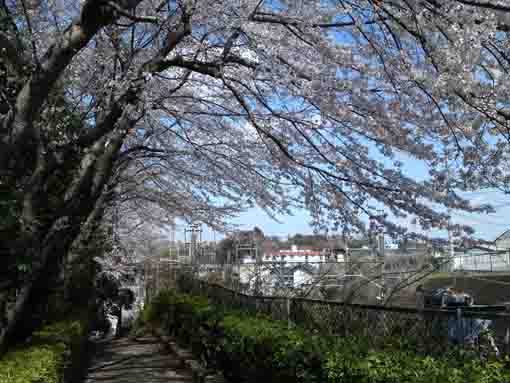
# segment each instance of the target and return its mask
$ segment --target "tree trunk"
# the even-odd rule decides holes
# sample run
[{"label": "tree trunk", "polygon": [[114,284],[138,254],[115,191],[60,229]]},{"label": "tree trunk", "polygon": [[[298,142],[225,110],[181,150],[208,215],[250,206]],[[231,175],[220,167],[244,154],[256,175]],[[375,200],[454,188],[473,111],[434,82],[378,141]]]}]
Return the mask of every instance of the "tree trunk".
[{"label": "tree trunk", "polygon": [[37,310],[47,303],[47,299],[51,288],[51,284],[58,276],[62,268],[62,262],[63,256],[67,251],[71,245],[72,241],[79,231],[79,225],[70,226],[70,229],[63,232],[58,229],[58,223],[55,223],[50,231],[37,257],[38,265],[34,265],[34,270],[29,281],[22,287],[20,292],[16,297],[14,305],[8,310],[7,315],[6,325],[0,334],[0,353],[5,350],[7,346],[15,341],[18,336],[29,335],[31,328],[30,322],[34,315],[33,310]]},{"label": "tree trunk", "polygon": [[36,307],[49,297],[39,293],[47,290],[47,284],[60,274],[62,265],[73,242],[79,234],[83,223],[93,212],[111,175],[113,163],[125,136],[125,132],[119,131],[106,148],[99,142],[95,147],[103,146],[102,151],[89,153],[82,161],[82,167],[75,180],[69,187],[67,193],[68,207],[66,216],[57,218],[46,233],[37,233],[32,236],[32,246],[29,247],[34,261],[31,279],[21,290],[20,294],[16,298],[14,306],[8,310],[6,324],[4,328],[0,330],[0,353],[6,349],[7,345],[13,342],[18,334],[24,335],[32,329],[27,324],[31,317],[30,308],[35,305]]}]

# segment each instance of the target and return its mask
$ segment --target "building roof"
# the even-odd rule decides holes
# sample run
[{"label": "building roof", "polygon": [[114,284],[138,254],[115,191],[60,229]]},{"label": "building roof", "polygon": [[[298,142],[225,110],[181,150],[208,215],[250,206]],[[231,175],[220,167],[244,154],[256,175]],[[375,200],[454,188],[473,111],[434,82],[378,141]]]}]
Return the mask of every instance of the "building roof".
[{"label": "building roof", "polygon": [[321,251],[303,250],[299,251],[287,250],[282,250],[269,253],[267,253],[263,254],[266,256],[274,256],[278,257],[283,256],[319,256],[323,254]]},{"label": "building roof", "polygon": [[510,239],[510,229],[505,231],[497,237],[494,241],[495,242],[502,240],[509,239]]}]

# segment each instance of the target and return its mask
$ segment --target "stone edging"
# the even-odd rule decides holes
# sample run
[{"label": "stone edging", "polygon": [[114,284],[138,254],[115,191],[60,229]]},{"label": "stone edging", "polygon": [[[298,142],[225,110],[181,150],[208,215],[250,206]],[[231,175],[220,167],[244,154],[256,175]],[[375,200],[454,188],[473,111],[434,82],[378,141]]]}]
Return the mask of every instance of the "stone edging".
[{"label": "stone edging", "polygon": [[152,330],[154,336],[158,338],[163,345],[171,352],[176,355],[192,373],[193,383],[227,383],[221,372],[214,372],[205,368],[198,360],[194,359],[191,350],[179,346],[172,337],[163,334],[160,328]]}]

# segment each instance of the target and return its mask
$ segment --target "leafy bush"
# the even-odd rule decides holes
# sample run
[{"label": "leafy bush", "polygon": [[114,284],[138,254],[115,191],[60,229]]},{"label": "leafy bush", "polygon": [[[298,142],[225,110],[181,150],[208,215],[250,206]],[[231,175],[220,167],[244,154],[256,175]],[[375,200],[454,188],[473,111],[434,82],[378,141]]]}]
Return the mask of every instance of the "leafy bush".
[{"label": "leafy bush", "polygon": [[177,296],[172,290],[166,290],[161,292],[153,298],[150,305],[145,306],[142,315],[144,322],[151,324],[159,324],[164,320],[164,316],[171,306],[176,303]]},{"label": "leafy bush", "polygon": [[80,318],[50,323],[35,333],[29,343],[19,346],[5,354],[0,360],[0,383],[63,383],[68,376],[72,377],[78,365],[83,359],[83,348],[88,333],[87,322]]},{"label": "leafy bush", "polygon": [[337,348],[329,354],[326,363],[326,368],[329,382],[400,383],[463,383],[470,382],[475,383],[501,383],[510,381],[510,371],[505,362],[497,361],[490,362],[485,365],[476,360],[466,361],[460,363],[446,357],[442,359],[427,357],[423,357],[395,350],[391,352],[370,351],[361,355]]},{"label": "leafy bush", "polygon": [[289,382],[374,383],[505,383],[510,382],[510,361],[492,361],[484,364],[477,360],[464,358],[459,355],[446,355],[440,359],[404,352],[395,348],[384,350],[371,350],[367,339],[350,337],[346,338],[328,337],[311,334],[300,328],[289,329],[286,322],[276,321],[264,316],[254,316],[243,312],[225,311],[214,306],[205,298],[178,294],[166,290],[156,297],[148,308],[146,318],[191,347],[194,353],[212,367],[221,369],[229,380],[240,382],[253,382],[268,381]]}]

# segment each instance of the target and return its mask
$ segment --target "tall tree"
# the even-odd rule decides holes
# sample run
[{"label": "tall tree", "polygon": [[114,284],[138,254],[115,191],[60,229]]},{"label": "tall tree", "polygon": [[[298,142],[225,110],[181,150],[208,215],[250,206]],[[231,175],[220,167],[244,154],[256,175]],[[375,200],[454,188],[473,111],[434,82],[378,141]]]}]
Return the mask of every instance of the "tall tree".
[{"label": "tall tree", "polygon": [[[407,231],[400,219],[414,216],[423,228],[444,228],[448,219],[445,207],[470,211],[490,211],[489,206],[473,206],[452,190],[488,186],[507,187],[508,101],[508,6],[497,0],[356,0],[315,1],[227,0],[214,1],[174,0],[39,0],[0,0],[0,187],[9,189],[9,200],[19,219],[0,222],[15,240],[5,246],[9,261],[27,258],[31,268],[21,280],[8,277],[5,285],[18,289],[14,304],[8,306],[0,333],[0,346],[4,346],[30,304],[45,299],[36,292],[61,269],[69,248],[92,213],[101,211],[101,204],[114,198],[144,213],[150,205],[163,212],[153,217],[164,221],[165,211],[219,226],[242,209],[257,204],[271,214],[288,213],[294,206],[310,209],[316,227],[363,228],[363,215],[369,216],[383,203],[391,214],[380,219],[392,233]],[[430,169],[429,179],[418,181],[405,172],[401,158],[420,160]]]}]

